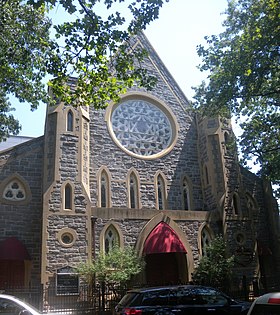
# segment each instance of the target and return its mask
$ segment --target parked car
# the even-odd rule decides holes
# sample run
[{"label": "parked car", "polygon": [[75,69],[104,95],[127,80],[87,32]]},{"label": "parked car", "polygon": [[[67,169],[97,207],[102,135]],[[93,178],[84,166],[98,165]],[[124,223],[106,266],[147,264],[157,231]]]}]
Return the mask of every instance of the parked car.
[{"label": "parked car", "polygon": [[255,300],[252,304],[248,313],[248,315],[279,315],[280,313],[280,292],[276,292],[274,293],[268,293],[261,296],[256,299]]},{"label": "parked car", "polygon": [[246,315],[252,303],[234,300],[223,293],[213,288],[209,287],[193,285],[180,285],[178,286],[172,286],[148,288],[137,289],[128,291],[115,308],[115,315],[196,315],[212,314],[215,315],[238,314]]},{"label": "parked car", "polygon": [[[9,295],[4,294],[0,294],[0,315],[43,315],[39,311],[32,306],[16,297]],[[56,315],[53,312],[52,315]],[[52,313],[48,313],[49,315]]]}]

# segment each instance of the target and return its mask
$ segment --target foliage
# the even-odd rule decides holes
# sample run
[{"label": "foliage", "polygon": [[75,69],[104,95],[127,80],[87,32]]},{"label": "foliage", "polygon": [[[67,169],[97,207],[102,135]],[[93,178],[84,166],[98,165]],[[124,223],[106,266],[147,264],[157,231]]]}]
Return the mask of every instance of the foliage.
[{"label": "foliage", "polygon": [[[47,74],[52,78],[49,84],[55,97],[68,104],[77,105],[77,104],[92,105],[98,108],[106,107],[108,100],[118,101],[120,94],[136,83],[150,90],[155,84],[155,78],[149,75],[140,63],[147,54],[143,49],[132,46],[131,36],[145,29],[147,25],[158,17],[160,8],[166,0],[75,0],[2,0],[0,7],[0,93],[7,97],[12,94],[21,102],[25,101],[31,104],[32,109],[37,108],[39,101],[48,102],[48,96],[42,80]],[[52,21],[48,17],[58,8],[63,8],[62,24],[52,25]],[[10,125],[6,125],[5,134],[0,135],[0,141],[6,137],[9,132],[17,133],[19,129],[18,121]],[[0,108],[3,122],[10,122],[7,118],[7,114],[11,108],[7,100]],[[74,76],[77,80],[75,88],[68,85],[69,79]],[[102,10],[109,14],[106,18],[97,13]],[[54,37],[50,38],[50,30],[54,31]]]},{"label": "foliage", "polygon": [[203,256],[200,261],[193,274],[193,281],[198,284],[208,285],[222,289],[227,289],[230,283],[232,275],[232,269],[234,265],[234,256],[227,257],[226,249],[226,245],[222,237],[220,235],[211,241],[211,243],[207,246],[206,251],[207,255]]},{"label": "foliage", "polygon": [[279,47],[280,37],[280,4],[278,0],[228,0],[227,16],[223,24],[225,31],[217,36],[213,35],[205,38],[207,42],[207,47],[198,46],[197,50],[199,55],[202,59],[202,63],[199,67],[201,71],[209,71],[208,80],[195,89],[196,104],[204,114],[213,115],[220,114],[226,116],[233,114],[242,122],[243,133],[239,144],[245,160],[254,158],[261,167],[260,175],[267,177],[275,183],[279,183],[280,153],[280,114],[279,110],[280,80],[280,67],[279,63],[280,51]]},{"label": "foliage", "polygon": [[123,284],[130,280],[132,276],[139,274],[142,270],[144,266],[144,262],[142,258],[139,258],[137,254],[131,247],[127,247],[123,249],[119,247],[114,247],[107,253],[100,253],[95,260],[91,263],[81,263],[77,268],[77,272],[84,277],[88,283],[92,283],[94,277],[98,282],[112,283],[116,283]]},{"label": "foliage", "polygon": [[0,2],[0,121],[1,125],[0,130],[0,140],[5,139],[11,133],[17,133],[20,129],[19,122],[10,113],[12,109],[11,104],[7,97],[12,94],[21,102],[27,101],[34,110],[38,105],[40,100],[47,101],[46,94],[42,80],[47,71],[46,66],[47,55],[51,53],[49,43],[49,34],[50,22],[45,16],[45,10],[43,6],[35,10],[32,6],[27,5],[18,0],[4,0]]}]

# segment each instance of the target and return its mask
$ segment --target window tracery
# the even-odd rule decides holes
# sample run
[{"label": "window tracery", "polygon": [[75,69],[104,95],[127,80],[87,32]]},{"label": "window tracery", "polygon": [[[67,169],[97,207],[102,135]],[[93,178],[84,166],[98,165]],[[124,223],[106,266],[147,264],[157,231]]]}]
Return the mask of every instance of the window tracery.
[{"label": "window tracery", "polygon": [[26,199],[26,192],[23,185],[17,179],[16,178],[8,183],[3,192],[3,198],[10,201],[21,201]]},{"label": "window tracery", "polygon": [[112,124],[112,128],[116,138],[122,147],[135,154],[141,156],[150,156],[155,155],[168,148],[173,140],[173,132],[170,121],[166,114],[157,106],[141,99],[135,99],[126,101],[118,105],[114,110],[111,118]]},{"label": "window tracery", "polygon": [[205,227],[204,227],[201,232],[201,252],[202,256],[207,256],[207,247],[210,245],[211,241],[211,237],[209,232],[207,228]]},{"label": "window tracery", "polygon": [[106,231],[105,234],[105,253],[107,253],[115,247],[120,245],[120,242],[119,235],[116,229],[113,225],[110,225]]}]

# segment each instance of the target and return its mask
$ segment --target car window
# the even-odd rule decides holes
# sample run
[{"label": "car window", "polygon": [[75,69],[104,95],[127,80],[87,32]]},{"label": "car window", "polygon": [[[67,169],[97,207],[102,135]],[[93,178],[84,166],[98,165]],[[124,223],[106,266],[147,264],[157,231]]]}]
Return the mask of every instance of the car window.
[{"label": "car window", "polygon": [[154,291],[146,292],[144,293],[143,298],[141,305],[146,306],[165,305],[175,305],[177,301],[175,291],[169,290],[170,289],[165,289],[163,290]]},{"label": "car window", "polygon": [[23,308],[19,306],[19,305],[12,301],[2,298],[0,298],[0,314],[3,315],[18,315],[19,313]]},{"label": "car window", "polygon": [[219,305],[223,306],[227,304],[228,303],[228,299],[217,291],[207,288],[195,288],[189,289],[182,288],[178,290],[178,304],[187,305]]},{"label": "car window", "polygon": [[280,313],[280,305],[269,305],[255,304],[253,309],[251,313],[251,315],[279,315]]},{"label": "car window", "polygon": [[128,292],[127,294],[123,296],[123,297],[119,303],[119,305],[124,306],[126,306],[130,304],[133,299],[134,299],[137,294],[138,293],[132,292]]}]

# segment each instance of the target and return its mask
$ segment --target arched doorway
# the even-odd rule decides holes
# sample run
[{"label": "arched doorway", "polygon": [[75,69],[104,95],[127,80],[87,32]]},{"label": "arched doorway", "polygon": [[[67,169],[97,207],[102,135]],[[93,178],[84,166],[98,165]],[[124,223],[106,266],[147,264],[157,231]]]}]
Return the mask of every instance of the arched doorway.
[{"label": "arched doorway", "polygon": [[25,246],[15,237],[12,237],[0,242],[0,289],[5,289],[9,288],[22,287],[26,284],[26,266],[28,265],[26,262],[31,260],[27,250]]},{"label": "arched doorway", "polygon": [[160,285],[184,283],[188,278],[188,271],[186,257],[187,251],[177,235],[171,227],[166,222],[160,222],[149,234],[145,241],[143,249],[143,254],[145,258],[146,265],[145,269],[146,277],[146,281],[148,285]]}]

